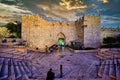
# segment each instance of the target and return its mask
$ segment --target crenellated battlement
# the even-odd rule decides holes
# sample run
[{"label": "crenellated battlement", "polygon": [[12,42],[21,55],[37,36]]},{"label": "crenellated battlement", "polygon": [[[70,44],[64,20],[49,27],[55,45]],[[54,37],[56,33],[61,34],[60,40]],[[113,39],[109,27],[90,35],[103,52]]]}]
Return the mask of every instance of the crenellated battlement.
[{"label": "crenellated battlement", "polygon": [[115,32],[120,31],[120,27],[114,28],[103,28],[102,26],[101,31],[111,31]]},{"label": "crenellated battlement", "polygon": [[48,21],[38,15],[23,15],[22,17],[22,21],[26,21],[31,20],[35,23],[32,24],[39,24],[39,22],[42,23],[53,26],[57,26],[60,25],[64,26],[68,26],[74,23],[74,21]]}]

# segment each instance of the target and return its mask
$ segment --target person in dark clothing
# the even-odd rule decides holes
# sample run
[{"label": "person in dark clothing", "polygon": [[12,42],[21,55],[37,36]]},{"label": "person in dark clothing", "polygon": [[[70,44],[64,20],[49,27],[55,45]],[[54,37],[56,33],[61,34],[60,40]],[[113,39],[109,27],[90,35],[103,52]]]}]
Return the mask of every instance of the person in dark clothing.
[{"label": "person in dark clothing", "polygon": [[46,80],[54,80],[54,74],[55,76],[54,71],[53,73],[51,67],[50,69],[47,73],[47,77]]},{"label": "person in dark clothing", "polygon": [[53,52],[53,48],[51,47],[49,49],[51,54]]}]

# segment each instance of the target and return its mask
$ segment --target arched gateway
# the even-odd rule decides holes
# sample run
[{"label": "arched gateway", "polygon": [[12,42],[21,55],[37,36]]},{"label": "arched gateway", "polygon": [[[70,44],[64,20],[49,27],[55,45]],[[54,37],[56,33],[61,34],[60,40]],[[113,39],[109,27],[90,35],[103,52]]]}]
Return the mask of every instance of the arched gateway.
[{"label": "arched gateway", "polygon": [[58,45],[61,45],[59,46],[63,45],[64,46],[65,45],[65,41],[66,37],[65,37],[64,33],[61,32],[57,34]]}]

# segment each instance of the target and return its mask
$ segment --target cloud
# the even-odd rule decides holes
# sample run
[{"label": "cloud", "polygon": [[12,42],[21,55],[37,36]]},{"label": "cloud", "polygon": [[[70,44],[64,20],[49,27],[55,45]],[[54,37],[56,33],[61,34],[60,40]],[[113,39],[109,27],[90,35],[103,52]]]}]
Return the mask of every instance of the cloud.
[{"label": "cloud", "polygon": [[[20,16],[23,14],[34,14],[32,12],[24,8],[17,6],[13,5],[9,5],[1,3],[0,4],[1,8],[0,6],[0,13],[1,17],[0,18],[0,22],[4,22],[5,23],[11,20],[13,20],[18,19],[15,17]],[[14,17],[12,16],[15,15]]]},{"label": "cloud", "polygon": [[83,5],[83,1],[81,0],[61,0],[59,3],[60,6],[64,7],[68,10],[81,9],[87,8],[87,5]]},{"label": "cloud", "polygon": [[66,10],[60,6],[56,4],[52,4],[52,5],[48,3],[44,4],[37,4],[38,7],[41,8],[45,11],[49,11],[52,10],[50,11],[55,10],[60,10],[61,11]]},{"label": "cloud", "polygon": [[104,3],[108,3],[110,1],[108,0],[99,0],[97,1],[102,1]]},{"label": "cloud", "polygon": [[102,20],[101,23],[108,24],[115,24],[120,22],[120,21],[110,20]]},{"label": "cloud", "polygon": [[103,3],[108,3],[108,0],[103,0]]},{"label": "cloud", "polygon": [[78,12],[81,13],[85,13],[85,11],[86,10],[82,9],[77,10],[79,9],[73,10],[69,10],[71,11],[65,10],[67,9],[61,6],[56,4],[52,4],[52,5],[48,3],[44,3],[40,4],[41,3],[37,4],[37,7],[42,9],[43,11],[42,12],[46,17],[50,17],[54,20],[59,20],[61,18],[62,19],[63,18],[65,20],[71,21],[77,19],[78,18],[77,14]]},{"label": "cloud", "polygon": [[108,16],[105,15],[100,18],[102,19],[101,22],[102,26],[103,26],[106,25],[104,26],[109,25],[120,25],[120,18],[119,17],[109,16]]},{"label": "cloud", "polygon": [[18,6],[12,5],[8,5],[0,3],[0,7],[1,5],[0,9],[4,9],[6,11],[11,12],[15,13],[13,12],[20,13],[28,13],[32,14],[32,12],[28,10],[24,10]]},{"label": "cloud", "polygon": [[[13,1],[17,1],[17,3],[15,4],[10,5],[9,3],[10,1],[7,3],[0,3],[0,22],[6,21],[6,22],[14,20],[18,20],[22,14],[38,14],[42,17],[48,20],[61,20],[59,19],[67,20],[69,21],[74,20],[78,18],[84,14],[89,15],[98,15],[100,13],[102,17],[101,20],[101,24],[105,24],[118,23],[118,20],[120,23],[120,20],[117,18],[120,18],[119,12],[120,14],[119,6],[120,0],[113,0],[115,1],[109,0],[10,0]],[[20,4],[22,5],[17,5]]]},{"label": "cloud", "polygon": [[104,15],[103,17],[102,15],[102,19],[109,20],[113,19],[112,20],[120,21],[120,18],[119,17],[111,16]]},{"label": "cloud", "polygon": [[94,3],[93,2],[91,6],[93,7],[98,6]]}]

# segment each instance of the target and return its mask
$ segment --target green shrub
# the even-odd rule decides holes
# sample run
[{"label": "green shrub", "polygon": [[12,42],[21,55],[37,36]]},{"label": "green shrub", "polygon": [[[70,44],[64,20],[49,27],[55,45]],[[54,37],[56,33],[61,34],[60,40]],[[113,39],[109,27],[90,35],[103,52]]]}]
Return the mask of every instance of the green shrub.
[{"label": "green shrub", "polygon": [[119,43],[120,43],[120,33],[116,38]]},{"label": "green shrub", "polygon": [[5,27],[0,27],[0,38],[2,38],[9,37],[10,31]]},{"label": "green shrub", "polygon": [[106,45],[102,45],[101,48],[120,48],[120,44],[104,44]]},{"label": "green shrub", "polygon": [[116,39],[113,37],[107,37],[103,39],[103,43],[106,44],[111,44],[116,42]]},{"label": "green shrub", "polygon": [[15,34],[17,38],[21,38],[21,22],[16,21],[16,23],[11,23],[11,22],[7,24],[6,23],[6,27],[10,32],[12,35],[14,33]]},{"label": "green shrub", "polygon": [[12,35],[10,35],[9,38],[16,38],[16,36]]}]

